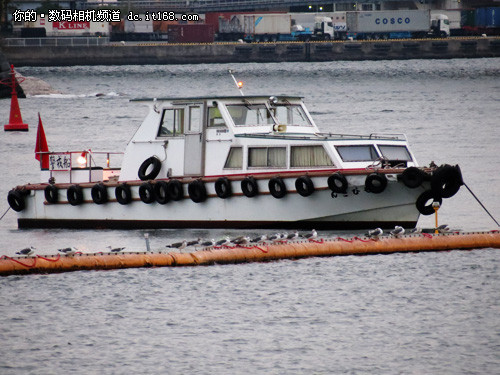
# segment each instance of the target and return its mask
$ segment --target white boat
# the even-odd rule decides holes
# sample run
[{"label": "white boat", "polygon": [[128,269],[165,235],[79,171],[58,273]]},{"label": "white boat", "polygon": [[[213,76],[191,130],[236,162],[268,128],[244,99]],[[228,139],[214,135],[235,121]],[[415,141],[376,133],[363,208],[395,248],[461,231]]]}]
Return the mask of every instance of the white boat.
[{"label": "white boat", "polygon": [[[382,134],[354,135],[321,133],[299,96],[229,96],[221,97],[161,98],[132,100],[149,105],[149,113],[121,155],[105,152],[42,152],[48,163],[41,173],[43,182],[18,186],[9,192],[8,200],[11,207],[18,212],[18,227],[119,228],[227,227],[232,228],[308,228],[346,229],[403,226],[415,227],[420,214],[432,214],[436,205],[457,192],[462,183],[460,168],[451,165],[419,167],[404,134]],[[112,168],[110,158],[122,160],[120,168]]]}]

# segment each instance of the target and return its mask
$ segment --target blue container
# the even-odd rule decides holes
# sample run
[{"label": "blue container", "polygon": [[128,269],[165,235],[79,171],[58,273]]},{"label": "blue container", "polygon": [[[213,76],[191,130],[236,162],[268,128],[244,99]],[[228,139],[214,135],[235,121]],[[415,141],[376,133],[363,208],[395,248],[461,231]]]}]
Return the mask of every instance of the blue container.
[{"label": "blue container", "polygon": [[486,18],[485,27],[493,28],[500,27],[500,7],[488,7],[490,8],[486,8]]},{"label": "blue container", "polygon": [[487,8],[480,8],[476,9],[475,18],[475,26],[480,27],[495,28],[500,27],[500,7],[489,7]]},{"label": "blue container", "polygon": [[480,27],[484,27],[486,23],[486,8],[477,8],[475,14],[475,26]]}]

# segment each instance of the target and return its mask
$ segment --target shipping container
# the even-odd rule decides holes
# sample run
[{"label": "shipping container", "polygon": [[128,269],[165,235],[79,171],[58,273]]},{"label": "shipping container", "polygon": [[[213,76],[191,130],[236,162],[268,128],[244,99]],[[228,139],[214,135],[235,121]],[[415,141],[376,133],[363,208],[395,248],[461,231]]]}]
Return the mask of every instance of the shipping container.
[{"label": "shipping container", "polygon": [[478,27],[485,27],[486,23],[486,8],[478,8],[477,10],[476,8],[475,19],[475,26]]},{"label": "shipping container", "polygon": [[[226,22],[230,22],[231,17],[237,14],[255,14],[255,12],[207,12],[205,15],[205,22],[206,24],[210,24],[214,26],[214,30],[216,34],[219,33],[219,19],[225,20]],[[276,13],[285,13],[283,12],[267,12],[263,11],[265,12],[259,12],[259,14]]]},{"label": "shipping container", "polygon": [[271,34],[275,35],[280,34],[289,34],[291,31],[291,15],[287,14],[275,14],[271,15],[259,14],[258,15],[244,16],[244,32],[247,34],[256,34],[260,35],[267,34]]},{"label": "shipping container", "polygon": [[291,16],[288,14],[236,14],[231,16],[229,20],[219,18],[219,29],[220,33],[240,33],[249,35],[280,34],[289,34],[291,31]]},{"label": "shipping container", "polygon": [[168,25],[168,43],[213,43],[215,34],[213,25],[209,24],[179,24],[175,25],[171,24],[172,25]]},{"label": "shipping container", "polygon": [[145,20],[145,15],[140,15],[141,20],[132,20],[132,21],[125,18],[124,21],[124,32],[127,33],[154,33],[153,22],[150,18],[150,20]]},{"label": "shipping container", "polygon": [[461,13],[461,27],[473,27],[476,25],[475,22],[475,10],[462,10]]},{"label": "shipping container", "polygon": [[491,8],[486,8],[486,21],[484,26],[490,28],[496,28],[500,27],[500,7],[489,7]]},{"label": "shipping container", "polygon": [[107,36],[110,32],[110,27],[109,23],[105,22],[81,21],[62,21],[58,22],[46,21],[45,18],[37,17],[37,21],[33,22],[25,22],[23,28],[44,28],[46,31],[46,36],[50,37],[69,36]]},{"label": "shipping container", "polygon": [[474,26],[466,25],[462,28],[470,35],[480,35],[484,34],[489,35],[500,35],[500,7],[491,7],[487,8],[479,8],[475,10],[474,17]]},{"label": "shipping container", "polygon": [[413,32],[426,31],[430,29],[430,14],[428,10],[397,10],[395,11],[377,11],[351,12],[347,12],[347,31],[351,33],[378,33],[401,32]]}]

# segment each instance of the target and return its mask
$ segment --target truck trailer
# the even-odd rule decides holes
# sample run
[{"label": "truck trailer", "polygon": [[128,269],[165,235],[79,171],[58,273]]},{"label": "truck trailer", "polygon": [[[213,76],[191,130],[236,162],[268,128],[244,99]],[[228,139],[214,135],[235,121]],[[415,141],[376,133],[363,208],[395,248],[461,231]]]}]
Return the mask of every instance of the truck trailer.
[{"label": "truck trailer", "polygon": [[234,14],[228,19],[219,17],[219,28],[218,39],[227,41],[242,40],[248,42],[267,42],[284,41],[307,40],[306,37],[312,35],[312,30],[307,28],[303,28],[299,25],[292,25],[292,15],[283,13],[279,14],[262,14]]},{"label": "truck trailer", "polygon": [[337,12],[331,17],[318,17],[315,24],[314,35],[316,39],[321,39],[325,40],[334,39],[339,39],[343,40],[348,39],[383,39],[406,38],[442,37],[448,37],[450,34],[449,22],[447,16],[442,14],[431,14],[429,10],[394,10],[390,11],[367,11]]}]

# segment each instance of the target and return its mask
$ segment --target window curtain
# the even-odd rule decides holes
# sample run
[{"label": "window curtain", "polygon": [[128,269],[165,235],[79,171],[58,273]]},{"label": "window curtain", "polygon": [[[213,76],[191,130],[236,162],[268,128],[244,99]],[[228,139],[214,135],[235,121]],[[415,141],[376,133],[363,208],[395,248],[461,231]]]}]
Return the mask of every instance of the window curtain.
[{"label": "window curtain", "polygon": [[291,151],[291,166],[294,167],[322,166],[332,166],[333,164],[330,158],[322,146],[292,146]]},{"label": "window curtain", "polygon": [[286,167],[286,149],[284,148],[268,148],[268,166],[271,167]]},{"label": "window curtain", "polygon": [[249,159],[248,163],[249,167],[286,167],[286,148],[282,147],[272,147],[268,148],[249,148]]},{"label": "window curtain", "polygon": [[267,149],[265,148],[249,148],[248,161],[248,165],[251,167],[266,167],[267,165]]}]

